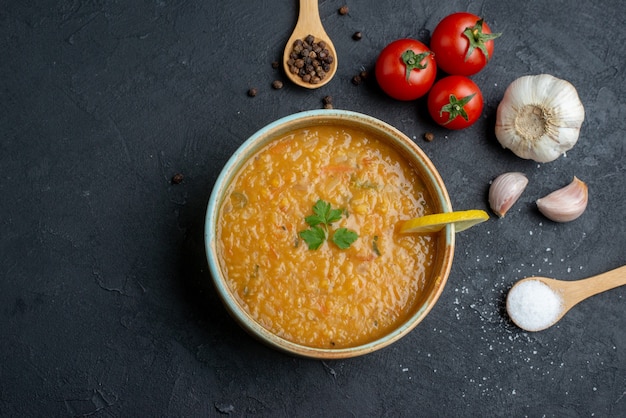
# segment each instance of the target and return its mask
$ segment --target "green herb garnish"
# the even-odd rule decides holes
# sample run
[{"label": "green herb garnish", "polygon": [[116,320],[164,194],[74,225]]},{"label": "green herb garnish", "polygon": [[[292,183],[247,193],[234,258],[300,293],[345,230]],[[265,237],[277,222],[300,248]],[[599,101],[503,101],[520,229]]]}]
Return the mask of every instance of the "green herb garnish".
[{"label": "green herb garnish", "polygon": [[322,224],[327,227],[333,222],[340,220],[342,215],[342,211],[338,209],[331,209],[331,204],[322,200],[318,200],[313,207],[313,211],[314,215],[307,216],[304,221],[312,227]]},{"label": "green herb garnish", "polygon": [[333,235],[332,240],[340,249],[345,249],[349,248],[352,243],[359,237],[354,231],[349,230],[345,228],[338,228]]},{"label": "green herb garnish", "polygon": [[373,237],[372,248],[374,253],[378,256],[382,255],[381,254],[380,251],[378,247],[378,239],[379,237],[377,235]]},{"label": "green herb garnish", "polygon": [[[313,205],[313,215],[306,216],[305,221],[311,228],[299,232],[299,236],[306,242],[310,250],[315,250],[319,248],[327,238],[329,234],[329,228],[332,223],[338,221],[342,218],[343,211],[339,209],[332,209],[330,203],[324,201],[320,199]],[[341,249],[347,249],[359,237],[355,232],[344,228],[339,228],[333,234],[332,241]]]},{"label": "green herb garnish", "polygon": [[310,250],[317,250],[326,239],[326,231],[319,226],[315,226],[307,230],[300,231],[300,237],[307,243]]}]

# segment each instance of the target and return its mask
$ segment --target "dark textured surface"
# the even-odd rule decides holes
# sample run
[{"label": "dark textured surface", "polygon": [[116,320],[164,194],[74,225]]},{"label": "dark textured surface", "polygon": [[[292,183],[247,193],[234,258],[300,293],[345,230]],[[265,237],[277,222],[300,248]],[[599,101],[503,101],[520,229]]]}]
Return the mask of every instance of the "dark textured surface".
[{"label": "dark textured surface", "polygon": [[[586,1],[354,1],[347,16],[337,14],[341,1],[321,1],[320,15],[339,52],[339,72],[329,85],[313,92],[289,85],[274,91],[270,83],[282,75],[269,64],[278,58],[296,20],[297,4],[292,1],[7,1],[0,8],[0,416],[426,416],[626,416],[626,287],[585,300],[557,326],[539,333],[524,333],[511,324],[502,309],[506,292],[520,277],[543,275],[575,280],[626,264],[625,175],[626,12],[618,0]],[[330,93],[337,107],[366,113],[386,121],[416,140],[439,168],[456,209],[485,208],[489,181],[504,171],[518,170],[528,174],[530,185],[511,213],[458,235],[453,271],[438,304],[422,324],[397,344],[362,358],[331,362],[292,358],[264,347],[246,335],[227,315],[210,286],[203,246],[203,216],[212,186],[223,164],[239,144],[263,125],[299,110],[319,108]],[[412,37],[426,41],[440,18],[459,9],[483,15],[495,31],[503,32],[490,66],[474,77],[487,99],[483,118],[467,131],[449,132],[432,125],[422,103],[400,103],[384,97],[372,80],[355,87],[349,79],[363,69],[371,69],[380,49],[395,38]],[[579,144],[564,157],[546,165],[522,160],[500,147],[493,134],[496,107],[507,85],[518,76],[546,72],[574,83],[587,110]],[[538,214],[533,200],[567,184],[575,174],[590,186],[590,205],[580,220],[556,225]],[[169,182],[175,173],[185,174],[181,185]],[[421,140],[425,131],[435,132],[434,142]],[[245,94],[250,86],[260,91],[253,99]],[[362,41],[351,40],[354,31],[363,31]]]}]

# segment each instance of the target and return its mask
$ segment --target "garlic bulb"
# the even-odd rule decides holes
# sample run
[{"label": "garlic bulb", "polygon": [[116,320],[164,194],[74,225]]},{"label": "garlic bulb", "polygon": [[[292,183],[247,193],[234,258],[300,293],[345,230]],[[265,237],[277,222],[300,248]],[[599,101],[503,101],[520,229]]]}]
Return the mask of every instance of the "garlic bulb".
[{"label": "garlic bulb", "polygon": [[547,74],[530,76],[523,76],[512,82],[506,90],[502,100],[497,109],[497,115],[495,133],[498,140],[503,147],[509,149],[521,158],[534,160],[538,162],[549,162],[554,160],[574,146],[578,139],[582,123],[584,119],[584,109],[574,86],[570,83]]},{"label": "garlic bulb", "polygon": [[499,175],[492,183],[489,190],[489,203],[492,210],[500,217],[504,217],[507,212],[519,198],[526,187],[528,183],[528,179],[523,173],[517,172],[510,172]]},{"label": "garlic bulb", "polygon": [[588,190],[587,185],[576,177],[574,177],[573,181],[568,185],[541,198],[536,201],[537,206],[540,212],[548,218],[556,222],[566,222],[571,221],[579,217],[586,210],[588,199]]}]

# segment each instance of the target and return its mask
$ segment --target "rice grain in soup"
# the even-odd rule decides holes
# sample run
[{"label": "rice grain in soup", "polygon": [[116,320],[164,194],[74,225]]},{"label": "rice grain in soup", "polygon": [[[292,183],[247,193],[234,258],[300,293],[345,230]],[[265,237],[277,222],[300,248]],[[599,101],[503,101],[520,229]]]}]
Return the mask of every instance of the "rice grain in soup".
[{"label": "rice grain in soup", "polygon": [[[340,348],[351,347],[376,340],[405,321],[414,310],[420,294],[430,278],[436,255],[437,237],[426,235],[400,235],[396,230],[401,221],[433,212],[432,201],[422,180],[400,153],[370,133],[349,126],[323,126],[299,129],[270,142],[245,163],[229,186],[219,211],[217,242],[220,266],[237,301],[254,320],[278,336],[305,346],[321,348]],[[359,237],[348,249],[342,250],[328,239],[316,250],[310,250],[298,233],[308,228],[304,218],[312,214],[312,206],[320,199],[343,211],[343,217],[329,227],[329,234],[341,226],[355,231]]]}]

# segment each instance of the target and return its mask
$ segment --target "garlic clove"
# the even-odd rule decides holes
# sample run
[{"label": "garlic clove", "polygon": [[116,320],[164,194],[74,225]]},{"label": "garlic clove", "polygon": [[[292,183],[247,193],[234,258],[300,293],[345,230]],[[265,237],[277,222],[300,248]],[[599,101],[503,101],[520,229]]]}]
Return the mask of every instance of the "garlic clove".
[{"label": "garlic clove", "polygon": [[551,162],[576,145],[585,114],[584,108],[574,86],[567,81],[545,74],[530,76],[523,76],[513,81],[506,90],[497,110],[495,131],[497,139],[504,148],[508,148],[521,158],[534,160],[538,162]]},{"label": "garlic clove", "polygon": [[587,185],[576,177],[574,177],[573,181],[568,185],[541,198],[536,201],[537,206],[540,212],[549,219],[556,222],[568,222],[577,219],[585,211],[588,201],[588,189]]},{"label": "garlic clove", "polygon": [[500,217],[504,217],[507,212],[519,198],[526,187],[528,183],[528,179],[523,173],[517,172],[510,172],[499,175],[492,183],[489,190],[489,204],[494,213]]}]

